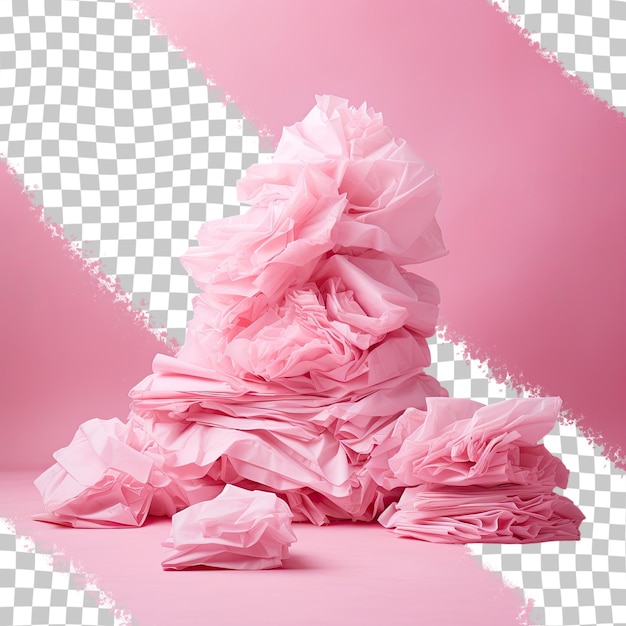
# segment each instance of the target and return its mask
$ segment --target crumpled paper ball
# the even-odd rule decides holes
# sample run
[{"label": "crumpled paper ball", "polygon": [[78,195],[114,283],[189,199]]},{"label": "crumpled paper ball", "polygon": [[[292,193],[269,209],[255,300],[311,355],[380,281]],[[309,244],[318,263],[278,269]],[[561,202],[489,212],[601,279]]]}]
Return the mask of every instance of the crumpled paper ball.
[{"label": "crumpled paper ball", "polygon": [[170,481],[158,468],[154,457],[146,454],[144,442],[137,440],[137,435],[142,436],[128,423],[122,423],[117,417],[108,420],[90,419],[80,426],[70,444],[54,453],[55,463],[34,481],[42,496],[47,514],[34,517],[38,519],[76,527],[141,526],[149,511],[155,492]]},{"label": "crumpled paper ball", "polygon": [[214,499],[193,505],[175,514],[172,518],[171,536],[161,544],[166,548],[166,558],[161,562],[164,569],[183,569],[195,566],[205,566],[215,568],[256,570],[280,567],[289,554],[289,546],[297,539],[291,527],[292,513],[287,504],[273,493],[257,490],[251,491],[228,484]]}]

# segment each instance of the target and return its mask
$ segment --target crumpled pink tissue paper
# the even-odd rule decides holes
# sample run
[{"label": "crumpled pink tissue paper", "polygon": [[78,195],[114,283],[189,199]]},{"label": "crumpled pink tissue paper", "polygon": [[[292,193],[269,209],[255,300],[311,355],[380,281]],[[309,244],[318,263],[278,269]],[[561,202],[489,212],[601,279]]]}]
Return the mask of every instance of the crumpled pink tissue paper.
[{"label": "crumpled pink tissue paper", "polygon": [[166,548],[166,558],[161,562],[164,569],[183,569],[196,566],[206,566],[214,568],[255,570],[277,568],[288,558],[290,545],[297,540],[292,528],[291,521],[293,516],[287,504],[273,493],[257,490],[251,491],[227,484],[221,493],[213,499],[193,505],[175,514],[172,518],[171,536],[161,544]]},{"label": "crumpled pink tissue paper", "polygon": [[426,412],[408,408],[409,419],[397,420],[404,437],[396,441],[397,451],[388,458],[389,471],[381,473],[388,485],[393,482],[408,485],[397,503],[393,503],[379,516],[378,522],[402,536],[437,542],[454,543],[482,542],[519,543],[580,539],[579,527],[585,516],[568,498],[553,492],[554,488],[566,488],[569,473],[560,459],[552,455],[538,440],[550,431],[558,419],[561,403],[558,397],[508,399],[488,406],[466,399],[428,398]]},{"label": "crumpled pink tissue paper", "polygon": [[407,268],[447,254],[435,214],[442,190],[439,176],[401,139],[395,138],[378,112],[333,96],[321,96],[303,120],[285,128],[271,162],[252,165],[237,184],[238,200],[251,206],[241,214],[206,223],[181,261],[199,288],[183,346],[175,356],[156,355],[149,375],[132,389],[130,420],[91,420],[83,425],[70,445],[55,454],[56,464],[37,479],[49,521],[76,526],[139,526],[148,515],[176,516],[165,567],[187,567],[194,563],[223,567],[275,567],[283,559],[290,536],[284,514],[319,525],[340,520],[370,522],[379,519],[399,531],[436,540],[539,540],[575,536],[583,514],[551,490],[566,486],[568,470],[538,442],[556,423],[561,405],[558,398],[512,400],[485,407],[469,400],[445,398],[447,390],[425,370],[432,363],[427,338],[435,333],[440,297],[436,284]]},{"label": "crumpled pink tissue paper", "polygon": [[131,438],[138,433],[116,418],[107,420],[91,419],[81,425],[69,445],[53,453],[56,463],[35,480],[35,485],[41,491],[47,514],[35,516],[36,519],[77,527],[138,526],[142,525],[148,513],[155,489],[155,482],[168,481],[164,475],[160,476],[152,458],[141,451],[142,446]]},{"label": "crumpled pink tissue paper", "polygon": [[400,450],[387,461],[395,476],[405,485],[414,486],[423,483],[486,486],[508,483],[531,485],[542,483],[560,487],[566,487],[569,472],[560,460],[549,453],[543,445],[537,445],[538,440],[550,432],[557,420],[562,400],[557,397],[536,397],[532,398],[512,398],[488,406],[468,399],[454,398],[426,398],[427,411],[409,410],[418,414],[420,425],[401,442]]}]

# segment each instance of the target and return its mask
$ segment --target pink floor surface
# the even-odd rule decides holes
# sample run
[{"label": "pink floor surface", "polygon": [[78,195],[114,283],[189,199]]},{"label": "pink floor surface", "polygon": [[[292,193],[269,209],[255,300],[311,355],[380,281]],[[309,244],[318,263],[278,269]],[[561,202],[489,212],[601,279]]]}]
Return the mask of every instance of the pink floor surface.
[{"label": "pink floor surface", "polygon": [[292,545],[290,558],[282,569],[261,571],[232,571],[199,569],[178,572],[162,571],[160,564],[162,553],[160,543],[169,533],[169,519],[151,517],[143,528],[97,529],[72,529],[31,521],[31,514],[42,510],[40,498],[32,482],[37,473],[31,470],[0,473],[0,515],[14,520],[18,534],[32,536],[41,550],[55,546],[71,558],[75,566],[86,574],[97,573],[98,586],[115,599],[117,608],[129,612],[138,626],[181,624],[189,626],[211,624],[217,625],[252,624],[259,626],[342,624],[351,625],[519,626],[525,603],[519,591],[504,586],[499,575],[482,569],[480,562],[469,555],[465,546],[433,544],[399,538],[377,524],[340,524],[324,527],[301,524],[294,525],[298,541]]}]

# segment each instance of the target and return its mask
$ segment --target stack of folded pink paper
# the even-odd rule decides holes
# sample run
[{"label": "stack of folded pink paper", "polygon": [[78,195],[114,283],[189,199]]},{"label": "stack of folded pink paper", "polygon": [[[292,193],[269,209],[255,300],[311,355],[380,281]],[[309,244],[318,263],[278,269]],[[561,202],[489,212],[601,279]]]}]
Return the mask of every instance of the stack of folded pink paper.
[{"label": "stack of folded pink paper", "polygon": [[185,344],[176,356],[156,355],[152,374],[131,390],[132,410],[128,421],[92,420],[83,425],[70,445],[55,454],[56,464],[36,480],[48,512],[42,519],[77,526],[142,524],[147,514],[171,516],[185,508],[217,499],[227,484],[251,493],[272,492],[288,505],[295,520],[321,524],[336,520],[373,521],[384,511],[381,522],[400,533],[436,541],[535,541],[577,538],[582,515],[572,503],[551,491],[566,484],[568,470],[536,442],[555,425],[560,405],[558,399],[518,399],[491,406],[446,398],[446,390],[423,370],[431,363],[427,339],[435,330],[440,296],[435,285],[405,268],[446,254],[434,215],[440,196],[440,180],[403,140],[395,140],[379,115],[364,105],[355,110],[340,98],[324,96],[302,121],[285,129],[271,163],[251,166],[238,184],[239,200],[251,206],[244,214],[205,224],[182,262],[202,291],[194,300],[194,317],[188,325]]},{"label": "stack of folded pink paper", "polygon": [[[580,538],[578,528],[584,516],[570,500],[554,492],[554,488],[566,488],[569,473],[562,462],[537,441],[552,429],[561,407],[560,398],[513,399],[487,406],[470,400],[443,398],[428,398],[426,411],[410,410],[398,420],[399,429],[404,431],[397,441],[396,453],[385,459],[388,469],[385,476],[387,484],[407,485],[400,499],[381,514],[379,522],[401,535],[437,542],[477,542],[522,543],[552,540],[575,540]],[[406,418],[411,426],[401,424]]]}]

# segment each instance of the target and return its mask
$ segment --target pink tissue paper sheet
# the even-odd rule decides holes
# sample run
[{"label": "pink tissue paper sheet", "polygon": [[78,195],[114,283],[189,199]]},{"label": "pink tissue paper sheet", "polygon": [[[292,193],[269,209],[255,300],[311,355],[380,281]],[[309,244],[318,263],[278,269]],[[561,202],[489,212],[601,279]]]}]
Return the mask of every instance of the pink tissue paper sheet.
[{"label": "pink tissue paper sheet", "polygon": [[402,536],[447,543],[468,542],[523,543],[545,541],[567,541],[580,539],[579,527],[585,517],[571,501],[552,490],[566,487],[569,473],[560,459],[553,456],[538,440],[551,430],[558,417],[561,402],[559,398],[526,398],[510,399],[488,406],[470,400],[443,398],[428,398],[426,412],[408,408],[410,433],[400,417],[398,424],[404,436],[396,439],[398,452],[387,458],[386,484],[409,484],[397,503],[392,503],[379,517],[379,522]]}]

